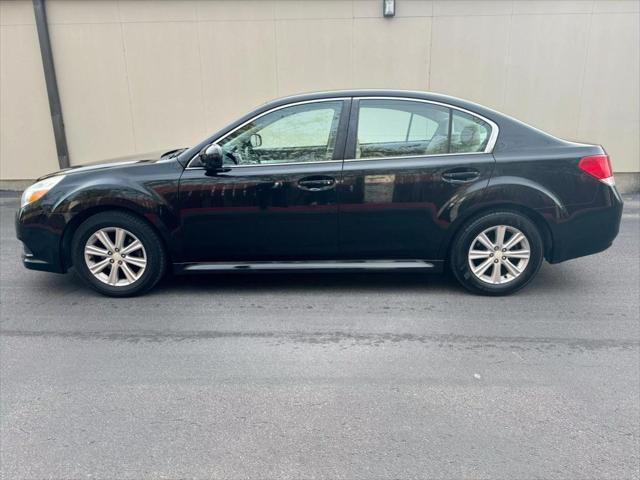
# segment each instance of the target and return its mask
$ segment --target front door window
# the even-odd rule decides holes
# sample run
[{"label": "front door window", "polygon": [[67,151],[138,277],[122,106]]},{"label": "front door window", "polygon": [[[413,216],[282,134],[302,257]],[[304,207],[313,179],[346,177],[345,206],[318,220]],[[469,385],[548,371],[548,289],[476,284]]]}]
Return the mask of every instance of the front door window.
[{"label": "front door window", "polygon": [[343,101],[327,101],[289,106],[273,111],[251,121],[219,142],[225,154],[225,164],[247,165],[318,162],[332,160]]}]

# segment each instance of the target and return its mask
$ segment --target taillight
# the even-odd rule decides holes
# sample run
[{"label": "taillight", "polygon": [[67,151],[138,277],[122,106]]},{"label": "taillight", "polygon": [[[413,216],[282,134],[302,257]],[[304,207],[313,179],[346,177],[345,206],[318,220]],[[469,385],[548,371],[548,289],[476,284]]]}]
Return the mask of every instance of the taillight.
[{"label": "taillight", "polygon": [[600,155],[596,155],[584,157],[580,160],[578,165],[581,170],[601,181],[610,185],[614,185],[614,179],[609,158],[605,153]]}]

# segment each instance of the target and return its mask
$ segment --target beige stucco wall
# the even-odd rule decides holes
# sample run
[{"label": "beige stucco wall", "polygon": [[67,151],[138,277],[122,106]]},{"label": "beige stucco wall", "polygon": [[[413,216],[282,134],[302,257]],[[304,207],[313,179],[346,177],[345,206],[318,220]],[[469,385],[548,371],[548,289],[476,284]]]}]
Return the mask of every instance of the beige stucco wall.
[{"label": "beige stucco wall", "polygon": [[[191,144],[258,104],[278,96],[321,89],[381,87],[427,90],[463,97],[490,106],[564,138],[600,143],[608,149],[617,172],[640,172],[640,0],[529,1],[443,1],[397,0],[397,17],[381,19],[381,0],[247,0],[225,1],[185,0],[47,0],[51,37],[72,164],[79,164],[121,155]],[[2,179],[30,178],[56,168],[55,153],[30,1],[20,2],[0,1],[2,17]]]}]

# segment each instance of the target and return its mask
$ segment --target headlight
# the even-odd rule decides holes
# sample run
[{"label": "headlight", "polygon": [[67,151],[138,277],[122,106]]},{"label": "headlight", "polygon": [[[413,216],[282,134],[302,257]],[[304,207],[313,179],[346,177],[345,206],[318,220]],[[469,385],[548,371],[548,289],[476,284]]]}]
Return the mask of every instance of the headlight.
[{"label": "headlight", "polygon": [[26,189],[23,193],[21,199],[21,208],[38,200],[62,180],[64,179],[66,175],[56,175],[35,183]]}]

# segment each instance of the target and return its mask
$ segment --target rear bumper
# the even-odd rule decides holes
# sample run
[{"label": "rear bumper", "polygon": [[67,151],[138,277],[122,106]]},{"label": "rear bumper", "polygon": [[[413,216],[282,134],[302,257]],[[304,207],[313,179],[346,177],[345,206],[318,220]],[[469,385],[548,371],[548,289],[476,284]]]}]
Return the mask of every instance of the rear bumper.
[{"label": "rear bumper", "polygon": [[609,248],[619,232],[623,206],[623,201],[615,187],[607,187],[602,189],[597,197],[597,201],[590,205],[571,210],[566,217],[552,226],[553,247],[549,259],[549,263],[559,263],[567,260],[600,252]]}]

